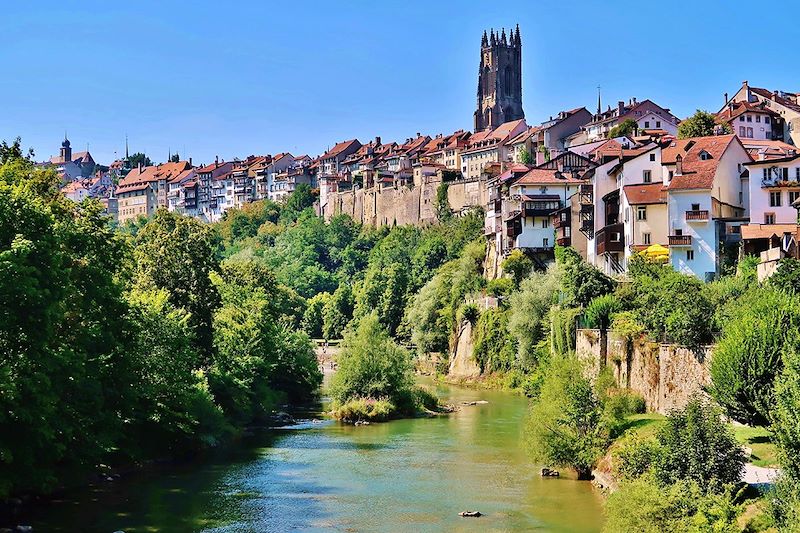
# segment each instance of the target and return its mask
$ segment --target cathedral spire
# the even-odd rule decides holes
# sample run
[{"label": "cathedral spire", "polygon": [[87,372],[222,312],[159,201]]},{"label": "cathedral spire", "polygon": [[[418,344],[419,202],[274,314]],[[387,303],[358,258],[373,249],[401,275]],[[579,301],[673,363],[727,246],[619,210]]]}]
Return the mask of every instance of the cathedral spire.
[{"label": "cathedral spire", "polygon": [[516,33],[515,44],[519,46],[521,46],[521,36],[519,26],[517,23],[516,28]]},{"label": "cathedral spire", "polygon": [[598,84],[597,88],[598,92],[597,109],[597,114],[600,115],[602,111],[601,110],[601,88]]},{"label": "cathedral spire", "polygon": [[129,154],[128,141],[128,137],[126,133],[125,140],[125,157],[126,161],[129,160]]},{"label": "cathedral spire", "polygon": [[487,47],[488,45],[488,39],[486,31],[484,30],[482,37],[481,44],[482,47]]},{"label": "cathedral spire", "polygon": [[506,46],[508,44],[505,31],[503,27],[501,35],[501,41],[502,45]]},{"label": "cathedral spire", "polygon": [[493,29],[494,28],[490,29],[490,44],[491,46],[495,46],[497,42],[496,39]]}]

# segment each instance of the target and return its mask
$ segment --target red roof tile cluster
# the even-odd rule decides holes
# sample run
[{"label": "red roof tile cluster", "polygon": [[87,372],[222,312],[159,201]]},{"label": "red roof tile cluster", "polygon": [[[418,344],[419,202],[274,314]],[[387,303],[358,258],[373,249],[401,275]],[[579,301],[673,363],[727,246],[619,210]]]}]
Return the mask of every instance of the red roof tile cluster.
[{"label": "red roof tile cluster", "polygon": [[650,184],[640,184],[624,186],[624,191],[629,203],[633,205],[662,204],[666,204],[667,200],[667,188],[661,183],[652,183]]},{"label": "red roof tile cluster", "polygon": [[732,143],[741,143],[736,135],[729,134],[719,136],[699,137],[674,141],[672,145],[662,150],[662,164],[677,164],[677,158],[681,157],[682,172],[678,174],[677,169],[669,185],[669,190],[692,189],[712,189],[717,169],[724,153]]}]

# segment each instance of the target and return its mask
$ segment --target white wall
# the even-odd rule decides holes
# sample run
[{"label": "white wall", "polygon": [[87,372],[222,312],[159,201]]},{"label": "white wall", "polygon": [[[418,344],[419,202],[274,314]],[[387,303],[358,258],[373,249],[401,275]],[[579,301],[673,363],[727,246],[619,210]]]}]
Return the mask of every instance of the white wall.
[{"label": "white wall", "polygon": [[[670,247],[670,261],[675,270],[688,274],[692,274],[701,279],[705,279],[708,272],[715,273],[717,269],[718,245],[716,234],[716,223],[710,218],[706,221],[698,221],[686,222],[685,217],[685,212],[692,209],[692,204],[699,204],[699,209],[712,212],[711,197],[708,190],[688,190],[684,191],[670,191],[668,198],[669,221],[670,225],[668,229],[669,235],[675,235],[675,229],[682,229],[682,235],[692,235],[692,246],[684,246]],[[694,250],[694,259],[688,261],[686,251]]]}]

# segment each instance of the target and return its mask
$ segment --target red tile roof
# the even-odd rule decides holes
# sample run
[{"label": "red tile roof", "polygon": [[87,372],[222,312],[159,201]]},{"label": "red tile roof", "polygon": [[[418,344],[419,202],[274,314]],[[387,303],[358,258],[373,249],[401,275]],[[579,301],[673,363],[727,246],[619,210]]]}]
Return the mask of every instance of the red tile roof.
[{"label": "red tile roof", "polygon": [[737,102],[729,102],[725,109],[716,115],[716,117],[719,121],[730,122],[732,121],[741,115],[748,112],[768,115],[774,117],[779,117],[780,115],[774,111],[764,106],[762,102],[756,103],[752,103],[745,101],[741,101]]},{"label": "red tile roof", "polygon": [[[570,172],[558,173],[558,170],[548,169],[534,168],[527,172],[513,184],[518,185],[558,184],[567,184],[572,185],[586,182],[579,178],[573,178]],[[556,175],[560,173],[560,178]]]},{"label": "red tile roof", "polygon": [[[741,143],[734,134],[717,136],[699,137],[674,141],[676,146],[665,148],[662,152],[662,164],[666,160],[675,163],[677,156],[682,155],[682,173],[674,175],[669,185],[669,190],[692,189],[712,189],[715,175],[723,154],[732,143]],[[700,157],[701,152],[707,152],[710,157],[704,160]]]},{"label": "red tile roof", "polygon": [[665,204],[667,201],[667,190],[662,183],[630,185],[624,186],[624,191],[629,203],[632,205],[659,204]]},{"label": "red tile roof", "polygon": [[356,138],[338,143],[332,148],[320,157],[324,159],[335,157],[355,143],[359,142]]}]

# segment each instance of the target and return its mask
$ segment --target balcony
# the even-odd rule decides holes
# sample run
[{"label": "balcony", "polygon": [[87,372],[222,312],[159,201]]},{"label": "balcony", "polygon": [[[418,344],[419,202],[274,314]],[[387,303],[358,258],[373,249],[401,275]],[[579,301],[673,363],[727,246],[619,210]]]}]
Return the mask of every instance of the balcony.
[{"label": "balcony", "polygon": [[601,255],[610,252],[623,252],[625,244],[624,241],[624,228],[622,223],[616,223],[604,227],[595,234],[595,238],[597,254]]},{"label": "balcony", "polygon": [[523,201],[522,212],[524,217],[548,216],[555,211],[559,210],[562,206],[560,200],[536,200],[532,201]]},{"label": "balcony", "polygon": [[557,229],[571,226],[571,210],[569,206],[557,211],[551,215],[551,222],[554,228]]},{"label": "balcony", "polygon": [[685,213],[685,220],[691,222],[705,222],[709,220],[709,210],[687,210]]},{"label": "balcony", "polygon": [[563,237],[560,237],[556,239],[556,241],[557,245],[562,246],[570,246],[571,244],[571,237],[567,236]]},{"label": "balcony", "polygon": [[593,184],[581,184],[579,190],[579,195],[580,203],[586,205],[593,205]]},{"label": "balcony", "polygon": [[669,246],[692,246],[692,235],[671,235],[667,237]]}]

